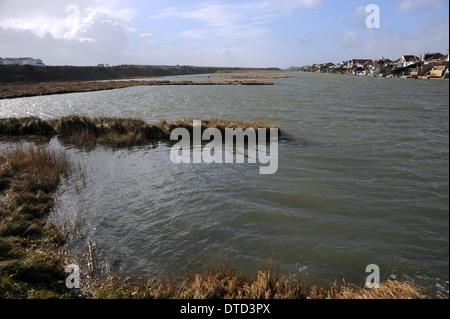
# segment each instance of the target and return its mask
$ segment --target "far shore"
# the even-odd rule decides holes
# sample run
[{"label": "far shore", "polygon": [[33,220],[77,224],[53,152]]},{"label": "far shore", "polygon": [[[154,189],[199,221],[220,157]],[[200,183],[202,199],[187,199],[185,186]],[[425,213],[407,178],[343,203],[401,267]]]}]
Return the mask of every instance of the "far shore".
[{"label": "far shore", "polygon": [[[449,79],[450,78],[440,77],[432,77],[424,76],[416,77],[404,75],[400,76],[382,76],[362,75],[358,75],[347,73],[320,73],[318,74],[336,75],[340,75],[356,77],[380,78],[393,79],[403,79],[424,80],[429,80],[434,81],[432,80],[441,81],[448,81]],[[317,72],[305,72],[301,71],[299,72],[308,73],[319,73]]]},{"label": "far shore", "polygon": [[196,82],[183,80],[181,81],[154,80],[139,80],[117,81],[112,80],[108,81],[87,81],[65,82],[45,82],[29,84],[17,84],[0,86],[0,99],[6,99],[26,97],[46,95],[72,93],[91,92],[93,91],[108,90],[138,86],[178,85],[273,85],[274,83],[270,81],[263,81],[251,79],[244,80],[240,79],[225,79],[218,81],[206,81]]},{"label": "far shore", "polygon": [[[275,78],[266,74],[280,72],[280,68],[253,68],[231,67],[218,67],[178,65],[174,66],[160,65],[130,65],[108,66],[44,66],[22,65],[0,65],[0,99],[26,97],[44,95],[97,91],[136,86],[165,85],[272,85],[273,82],[257,80],[264,78]],[[220,81],[204,81],[200,82],[184,81],[165,81],[161,77],[187,75],[211,75],[213,74],[231,74]],[[235,77],[233,73],[252,73],[252,77]],[[255,73],[261,75],[255,77]]]}]

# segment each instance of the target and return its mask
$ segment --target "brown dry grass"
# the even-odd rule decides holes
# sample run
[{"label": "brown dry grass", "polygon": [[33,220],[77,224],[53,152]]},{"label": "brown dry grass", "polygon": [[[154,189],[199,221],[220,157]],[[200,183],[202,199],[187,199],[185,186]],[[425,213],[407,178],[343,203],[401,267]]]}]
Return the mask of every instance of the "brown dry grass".
[{"label": "brown dry grass", "polygon": [[[170,140],[170,135],[173,129],[181,127],[185,128],[192,133],[193,129],[193,119],[168,122],[164,120],[156,123],[149,124],[139,119],[111,117],[99,117],[91,118],[80,116],[67,116],[61,118],[44,121],[37,118],[31,117],[17,119],[13,118],[4,119],[0,119],[0,135],[11,136],[19,136],[32,135],[47,136],[58,135],[66,141],[75,144],[85,146],[95,146],[97,143],[102,145],[116,147],[128,147],[151,144],[161,140]],[[257,122],[253,122],[233,121],[224,119],[212,118],[208,119],[202,119],[202,131],[208,128],[218,128],[223,134],[226,128],[241,128],[244,130],[248,128],[252,128],[256,130],[259,128],[276,128],[281,129],[276,124],[270,123],[265,124]]]},{"label": "brown dry grass", "polygon": [[318,289],[314,287],[311,290],[311,299],[429,299],[428,295],[423,291],[426,290],[413,282],[415,281],[410,281],[405,278],[399,281],[394,280],[390,280],[380,283],[380,287],[371,289],[366,288],[362,285],[349,284],[344,281],[341,283],[336,282],[327,289]]},{"label": "brown dry grass", "polygon": [[73,93],[107,90],[130,87],[137,86],[177,85],[273,85],[273,82],[249,80],[233,80],[211,81],[196,82],[190,81],[173,81],[161,80],[151,81],[115,81],[81,82],[50,82],[31,84],[9,85],[0,85],[0,99],[14,98],[56,94]]},{"label": "brown dry grass", "polygon": [[285,75],[273,74],[245,74],[241,75],[211,75],[211,77],[217,77],[233,79],[272,79],[287,78],[289,77]]},{"label": "brown dry grass", "polygon": [[57,285],[57,281],[64,278],[62,251],[61,246],[64,242],[64,238],[51,227],[46,226],[45,219],[54,206],[54,202],[52,194],[56,189],[60,181],[60,176],[69,174],[71,169],[70,160],[62,153],[39,148],[31,149],[19,148],[5,151],[0,154],[0,178],[3,182],[0,189],[2,195],[0,203],[0,298],[46,298],[63,297],[67,292]]},{"label": "brown dry grass", "polygon": [[423,288],[413,283],[403,280],[397,281],[389,280],[381,284],[379,289],[370,289],[356,285],[336,282],[328,288],[320,288],[313,286],[307,289],[302,283],[274,272],[269,262],[262,270],[258,271],[255,279],[246,278],[230,266],[215,270],[211,268],[199,273],[189,273],[183,278],[173,278],[168,276],[166,280],[151,278],[146,284],[130,277],[122,278],[112,274],[100,279],[85,280],[81,288],[84,296],[88,298],[113,299],[292,299],[298,300],[303,299],[429,299],[428,295],[423,292]]},{"label": "brown dry grass", "polygon": [[84,284],[85,292],[92,298],[112,299],[123,298],[154,299],[306,299],[303,286],[290,280],[285,276],[275,275],[270,268],[259,271],[255,280],[250,280],[242,276],[230,266],[215,271],[211,268],[199,273],[190,273],[184,278],[173,278],[169,276],[166,280],[151,278],[146,284],[129,278],[122,278],[112,275],[102,279],[93,280]]},{"label": "brown dry grass", "polygon": [[229,79],[224,79],[226,80],[214,81],[202,81],[198,83],[201,85],[272,85],[275,83],[271,81],[247,80]]}]

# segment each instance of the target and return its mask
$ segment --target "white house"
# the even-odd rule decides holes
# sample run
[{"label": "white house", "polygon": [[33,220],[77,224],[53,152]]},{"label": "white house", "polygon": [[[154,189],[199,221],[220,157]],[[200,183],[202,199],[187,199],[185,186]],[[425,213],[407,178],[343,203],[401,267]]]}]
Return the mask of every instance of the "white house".
[{"label": "white house", "polygon": [[34,59],[30,57],[22,57],[18,58],[6,58],[2,60],[2,64],[7,65],[28,65],[43,66],[45,65],[42,61],[41,59]]},{"label": "white house", "polygon": [[419,62],[419,57],[418,57],[414,55],[404,55],[400,58],[399,63],[400,63],[402,67],[406,67],[416,63]]},{"label": "white house", "polygon": [[41,59],[37,59],[36,58],[35,63],[34,65],[39,66],[45,66],[45,65]]}]

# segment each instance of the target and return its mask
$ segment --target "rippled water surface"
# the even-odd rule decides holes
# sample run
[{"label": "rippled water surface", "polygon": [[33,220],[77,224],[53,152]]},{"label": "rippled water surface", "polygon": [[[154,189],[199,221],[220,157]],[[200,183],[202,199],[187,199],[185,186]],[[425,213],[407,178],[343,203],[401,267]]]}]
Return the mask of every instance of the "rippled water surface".
[{"label": "rippled water surface", "polygon": [[[50,118],[71,114],[137,117],[149,121],[215,117],[277,123],[284,132],[304,140],[306,145],[283,143],[279,145],[279,169],[275,175],[259,175],[259,164],[173,164],[169,158],[170,146],[162,143],[157,146],[116,150],[100,148],[89,150],[61,144],[57,137],[51,140],[48,147],[63,148],[86,169],[87,185],[76,191],[68,182],[58,194],[59,204],[56,216],[84,221],[86,237],[73,244],[84,248],[88,239],[94,244],[98,258],[105,261],[110,269],[128,274],[165,276],[168,272],[183,273],[187,268],[199,269],[206,264],[233,262],[242,272],[252,274],[268,256],[281,261],[281,269],[288,274],[300,274],[307,283],[325,284],[342,277],[359,283],[364,277],[366,264],[379,264],[383,277],[404,272],[430,279],[435,286],[448,288],[449,224],[449,82],[288,73],[291,78],[274,80],[275,86],[173,86],[137,87],[107,91],[0,100],[0,117],[36,116]],[[184,79],[203,80],[198,75]]]}]

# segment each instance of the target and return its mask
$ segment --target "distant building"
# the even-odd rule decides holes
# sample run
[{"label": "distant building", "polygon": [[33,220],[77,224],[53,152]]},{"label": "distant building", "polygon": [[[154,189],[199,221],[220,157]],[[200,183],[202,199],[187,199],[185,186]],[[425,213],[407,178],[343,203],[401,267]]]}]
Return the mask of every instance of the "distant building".
[{"label": "distant building", "polygon": [[438,52],[436,53],[432,53],[422,54],[420,57],[420,61],[423,62],[425,63],[423,64],[427,64],[431,62],[437,62],[446,61],[448,57]]},{"label": "distant building", "polygon": [[0,56],[0,65],[4,64],[3,63],[3,60]]},{"label": "distant building", "polygon": [[376,60],[366,59],[354,59],[342,61],[342,63],[335,64],[331,63],[307,65],[299,68],[291,67],[290,70],[297,70],[305,72],[330,73],[346,74],[384,77],[388,76],[393,77],[426,78],[449,78],[450,74],[449,69],[449,54],[445,55],[438,52],[423,54],[419,56],[413,55],[404,55],[395,61],[382,57]]},{"label": "distant building", "polygon": [[0,64],[9,65],[28,65],[43,66],[45,65],[41,59],[34,59],[30,57],[21,57],[19,58],[6,58],[2,59]]},{"label": "distant building", "polygon": [[[404,55],[398,60],[399,66],[403,67],[407,67],[411,65],[416,64],[418,61],[419,63],[419,57],[418,57],[414,55]],[[396,62],[395,60],[394,62]]]},{"label": "distant building", "polygon": [[352,59],[347,62],[347,69],[351,69],[355,66],[358,65],[358,67],[361,66],[370,61],[373,61],[369,59]]}]

